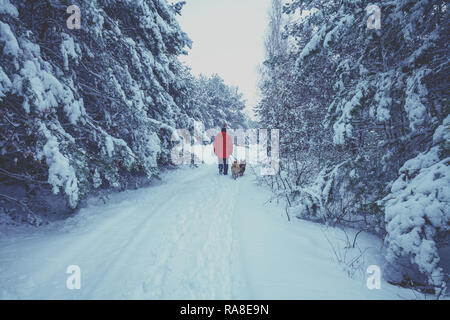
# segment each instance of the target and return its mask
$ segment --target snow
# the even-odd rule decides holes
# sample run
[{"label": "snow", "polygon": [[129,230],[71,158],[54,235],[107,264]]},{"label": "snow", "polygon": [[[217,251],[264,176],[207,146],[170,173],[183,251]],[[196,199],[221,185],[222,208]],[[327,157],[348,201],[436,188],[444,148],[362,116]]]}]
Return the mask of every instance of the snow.
[{"label": "snow", "polygon": [[69,57],[73,58],[76,61],[78,61],[78,56],[77,52],[80,52],[79,45],[77,49],[76,46],[72,37],[68,36],[67,34],[63,34],[62,37],[66,39],[61,43],[61,52],[63,56],[64,63],[64,68],[67,72],[69,69]]},{"label": "snow", "polygon": [[392,105],[392,98],[388,95],[390,95],[390,91],[393,86],[392,79],[394,79],[394,73],[391,71],[379,75],[380,80],[377,86],[377,91],[374,97],[376,104],[376,108],[371,108],[370,113],[373,118],[376,113],[376,119],[381,122],[387,122],[391,117],[390,113],[390,109]]},{"label": "snow", "polygon": [[450,115],[448,115],[444,120],[442,125],[437,128],[433,136],[433,144],[437,144],[443,141],[450,141]]},{"label": "snow", "polygon": [[75,208],[78,202],[78,182],[74,168],[70,165],[69,161],[60,151],[58,141],[42,123],[40,129],[42,133],[47,139],[47,141],[43,148],[43,155],[49,168],[48,175],[48,182],[53,188],[53,193],[55,194],[59,193],[60,188],[64,187],[64,192],[69,198],[69,205],[73,208]]},{"label": "snow", "polygon": [[2,67],[0,65],[0,102],[1,100],[9,90],[12,84],[10,79],[9,78],[5,73]]},{"label": "snow", "polygon": [[97,188],[101,186],[102,182],[102,180],[100,174],[97,169],[96,167],[93,177],[94,187],[95,188]]},{"label": "snow", "polygon": [[[82,98],[78,99],[75,99],[72,89],[62,83],[48,70],[48,66],[44,63],[41,64],[38,59],[26,60],[20,73],[23,77],[17,77],[14,86],[16,91],[21,92],[24,88],[25,79],[29,81],[29,89],[33,93],[31,102],[27,97],[24,102],[23,106],[27,114],[30,110],[30,102],[34,105],[39,112],[50,112],[51,109],[58,107],[60,103],[64,106],[64,111],[72,124],[76,124],[79,119],[85,112],[84,106]],[[45,69],[40,69],[42,65]]]},{"label": "snow", "polygon": [[11,55],[15,58],[21,51],[21,50],[18,43],[16,38],[12,32],[9,25],[4,23],[0,21],[0,42],[4,45],[3,49],[3,53],[7,55]]},{"label": "snow", "polygon": [[353,24],[354,22],[354,17],[350,15],[344,15],[344,16],[340,18],[339,22],[336,23],[336,27],[335,27],[329,32],[326,35],[323,42],[324,44],[324,48],[328,48],[330,42],[335,42],[339,39],[341,32],[345,32],[345,28]]},{"label": "snow", "polygon": [[0,14],[7,14],[15,18],[17,18],[19,14],[15,6],[11,4],[9,0],[0,0]]},{"label": "snow", "polygon": [[[332,239],[335,250],[342,253],[344,234],[339,230],[296,219],[289,223],[281,206],[267,201],[271,194],[269,190],[255,184],[250,167],[244,176],[236,181],[217,173],[217,165],[203,165],[196,169],[184,167],[164,173],[162,181],[150,187],[114,194],[106,204],[94,197],[74,217],[38,228],[2,226],[0,230],[0,298],[5,299],[205,299],[384,299],[413,298],[412,292],[382,282],[380,290],[369,290],[366,286],[365,270],[369,264],[380,264],[380,240],[367,234],[360,235],[357,242],[367,254],[359,267],[360,271],[351,276],[339,264],[327,238]],[[81,290],[66,289],[67,268],[73,265],[79,266],[81,271]]]},{"label": "snow", "polygon": [[69,99],[65,101],[64,110],[69,119],[69,120],[72,124],[76,124],[77,122],[81,117],[81,116],[85,114],[84,103],[83,99],[81,98],[77,100],[72,98],[74,97],[70,95],[69,94]]},{"label": "snow", "polygon": [[354,90],[354,93],[351,99],[347,101],[343,100],[340,104],[339,109],[341,114],[339,118],[333,125],[334,135],[333,140],[335,144],[345,144],[345,137],[351,137],[352,135],[353,128],[351,124],[352,114],[356,108],[361,107],[361,101],[367,93],[369,85],[367,81],[360,81]]},{"label": "snow", "polygon": [[[426,152],[421,153],[416,157],[407,161],[400,170],[400,177],[392,184],[391,193],[385,199],[385,215],[387,235],[386,239],[387,249],[387,260],[393,262],[399,257],[404,256],[408,257],[428,279],[429,284],[439,287],[445,288],[445,280],[436,242],[440,236],[449,230],[450,218],[450,157],[445,157],[440,145],[436,145]],[[448,127],[450,120],[449,115],[434,134],[433,139],[435,145],[445,140],[449,141]]]},{"label": "snow", "polygon": [[326,31],[326,26],[324,26],[316,33],[315,33],[311,39],[305,46],[302,50],[296,62],[297,68],[298,68],[306,57],[307,57],[316,50],[320,46],[321,42],[322,41]]},{"label": "snow", "polygon": [[411,130],[415,130],[425,122],[426,118],[426,106],[422,103],[421,98],[427,96],[428,92],[425,86],[422,82],[423,78],[430,72],[427,68],[423,67],[414,71],[412,76],[408,78],[406,82],[407,84],[406,90],[405,109],[408,115]]},{"label": "snow", "polygon": [[111,135],[110,137],[109,135],[105,137],[105,143],[106,151],[109,157],[111,158],[113,156],[114,150],[114,145]]},{"label": "snow", "polygon": [[[80,117],[85,114],[83,99],[74,97],[75,91],[73,81],[69,79],[58,80],[56,77],[60,71],[54,69],[53,65],[41,59],[39,46],[22,37],[19,41],[16,38],[8,25],[0,22],[0,45],[4,42],[3,52],[14,57],[14,65],[17,71],[10,79],[10,84],[4,70],[0,69],[0,98],[6,89],[11,89],[14,93],[19,94],[28,93],[24,100],[22,105],[25,111],[29,114],[32,109],[41,113],[50,113],[53,109],[62,105],[69,120],[72,124],[76,124]],[[64,33],[63,36],[64,40],[60,47],[63,58],[65,71],[69,69],[69,58],[70,56],[76,63],[81,56],[79,45],[74,43],[73,39]],[[18,60],[22,61],[20,70]]]}]

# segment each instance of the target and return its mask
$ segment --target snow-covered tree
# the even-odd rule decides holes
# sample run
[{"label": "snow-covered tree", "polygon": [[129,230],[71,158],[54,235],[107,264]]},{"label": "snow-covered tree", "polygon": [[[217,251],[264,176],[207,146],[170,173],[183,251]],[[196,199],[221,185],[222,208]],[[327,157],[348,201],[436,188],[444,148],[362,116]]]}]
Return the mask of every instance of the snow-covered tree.
[{"label": "snow-covered tree", "polygon": [[[393,282],[416,285],[423,284],[440,295],[445,288],[445,276],[439,264],[438,249],[448,242],[448,210],[445,197],[448,165],[448,135],[442,134],[448,127],[444,122],[448,114],[448,90],[444,88],[448,81],[449,67],[447,36],[449,28],[448,9],[445,1],[403,1],[377,3],[381,13],[381,29],[367,28],[368,19],[373,19],[369,1],[349,1],[294,0],[284,6],[284,11],[294,20],[286,24],[284,37],[289,44],[288,53],[284,60],[268,58],[265,64],[271,67],[263,79],[263,98],[260,106],[262,123],[286,130],[285,137],[290,149],[284,152],[283,166],[288,174],[283,178],[292,183],[280,186],[301,217],[358,225],[386,237],[387,259],[389,263],[386,275]],[[305,170],[309,173],[308,179],[300,178]],[[276,83],[273,79],[279,79],[276,93],[273,89]],[[430,179],[427,186],[417,186]],[[292,167],[304,169],[295,173]],[[426,280],[424,284],[419,274]]]},{"label": "snow-covered tree", "polygon": [[188,69],[184,74],[184,80],[188,89],[184,100],[181,106],[188,116],[197,121],[202,122],[206,129],[213,128],[219,128],[226,124],[230,124],[230,127],[239,128],[246,128],[249,124],[249,119],[243,112],[245,105],[242,93],[240,93],[238,87],[227,85],[223,79],[219,75],[215,74],[209,77],[202,75],[195,77],[190,74]]},{"label": "snow-covered tree", "polygon": [[[216,108],[220,112],[219,105],[211,106],[208,111],[186,107],[191,96],[189,84],[185,79],[186,70],[177,59],[192,42],[180,28],[175,16],[181,13],[183,1],[170,5],[164,0],[123,1],[115,0],[87,0],[83,1],[49,0],[36,1],[2,0],[0,8],[0,175],[0,196],[4,210],[11,211],[17,208],[29,215],[71,211],[79,206],[80,201],[96,189],[123,189],[146,183],[159,172],[159,167],[170,163],[171,137],[174,129],[191,125],[199,113],[204,121],[244,121],[239,112],[244,106],[238,93],[223,85],[221,97],[230,111],[224,119],[211,112]],[[75,3],[81,10],[81,29],[69,29],[67,8]],[[209,100],[199,98],[204,105],[209,105]],[[69,210],[64,210],[63,198]]]}]

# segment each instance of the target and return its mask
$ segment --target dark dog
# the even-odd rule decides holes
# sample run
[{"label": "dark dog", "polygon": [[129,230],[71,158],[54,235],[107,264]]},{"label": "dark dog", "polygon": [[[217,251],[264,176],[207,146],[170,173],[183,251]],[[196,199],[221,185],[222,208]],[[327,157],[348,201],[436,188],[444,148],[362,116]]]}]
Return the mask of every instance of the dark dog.
[{"label": "dark dog", "polygon": [[239,165],[240,169],[239,176],[243,176],[244,173],[246,168],[246,162],[245,160],[241,160],[240,164]]}]

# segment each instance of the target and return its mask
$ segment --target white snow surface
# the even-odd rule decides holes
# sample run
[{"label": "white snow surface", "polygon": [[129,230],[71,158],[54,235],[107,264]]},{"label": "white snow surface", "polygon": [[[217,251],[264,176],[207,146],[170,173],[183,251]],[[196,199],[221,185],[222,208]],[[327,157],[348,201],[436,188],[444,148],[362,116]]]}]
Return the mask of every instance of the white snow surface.
[{"label": "white snow surface", "polygon": [[17,8],[13,5],[11,4],[9,0],[0,0],[0,14],[7,14],[11,16],[16,18],[18,17],[18,13]]},{"label": "white snow surface", "polygon": [[[388,299],[415,298],[412,292],[382,282],[379,290],[369,290],[366,285],[367,276],[364,272],[369,264],[381,264],[380,242],[376,237],[362,233],[356,242],[365,253],[359,270],[350,277],[337,262],[327,236],[337,251],[342,252],[345,237],[342,231],[294,218],[289,223],[282,205],[267,201],[271,195],[269,190],[256,184],[250,168],[243,177],[235,181],[229,176],[219,175],[216,165],[203,165],[195,169],[184,167],[164,173],[161,181],[145,188],[113,194],[105,204],[98,198],[90,198],[87,205],[71,218],[38,228],[0,226],[0,298],[5,299]],[[81,289],[73,290],[66,288],[67,268],[72,265],[79,265],[81,272]],[[350,237],[356,232],[349,230]]]}]

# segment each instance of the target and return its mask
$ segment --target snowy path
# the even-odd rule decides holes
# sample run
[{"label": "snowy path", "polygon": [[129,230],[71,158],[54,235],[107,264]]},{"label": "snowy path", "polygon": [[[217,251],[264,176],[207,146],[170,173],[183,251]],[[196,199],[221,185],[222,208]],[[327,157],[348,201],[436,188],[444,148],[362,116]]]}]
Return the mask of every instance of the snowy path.
[{"label": "snowy path", "polygon": [[[197,169],[180,169],[165,174],[161,183],[147,188],[115,194],[107,204],[91,203],[72,218],[34,231],[29,228],[0,230],[0,298],[9,299],[236,299],[394,299],[401,297],[411,297],[409,293],[384,283],[381,290],[367,290],[364,277],[351,279],[336,262],[334,255],[319,225],[303,221],[287,222],[283,208],[274,204],[264,205],[270,194],[267,190],[254,184],[253,177],[249,174],[237,181],[217,174],[215,166],[204,166]],[[81,269],[81,290],[66,289],[66,267],[77,264]],[[365,240],[368,246],[377,242],[369,237]]]}]

